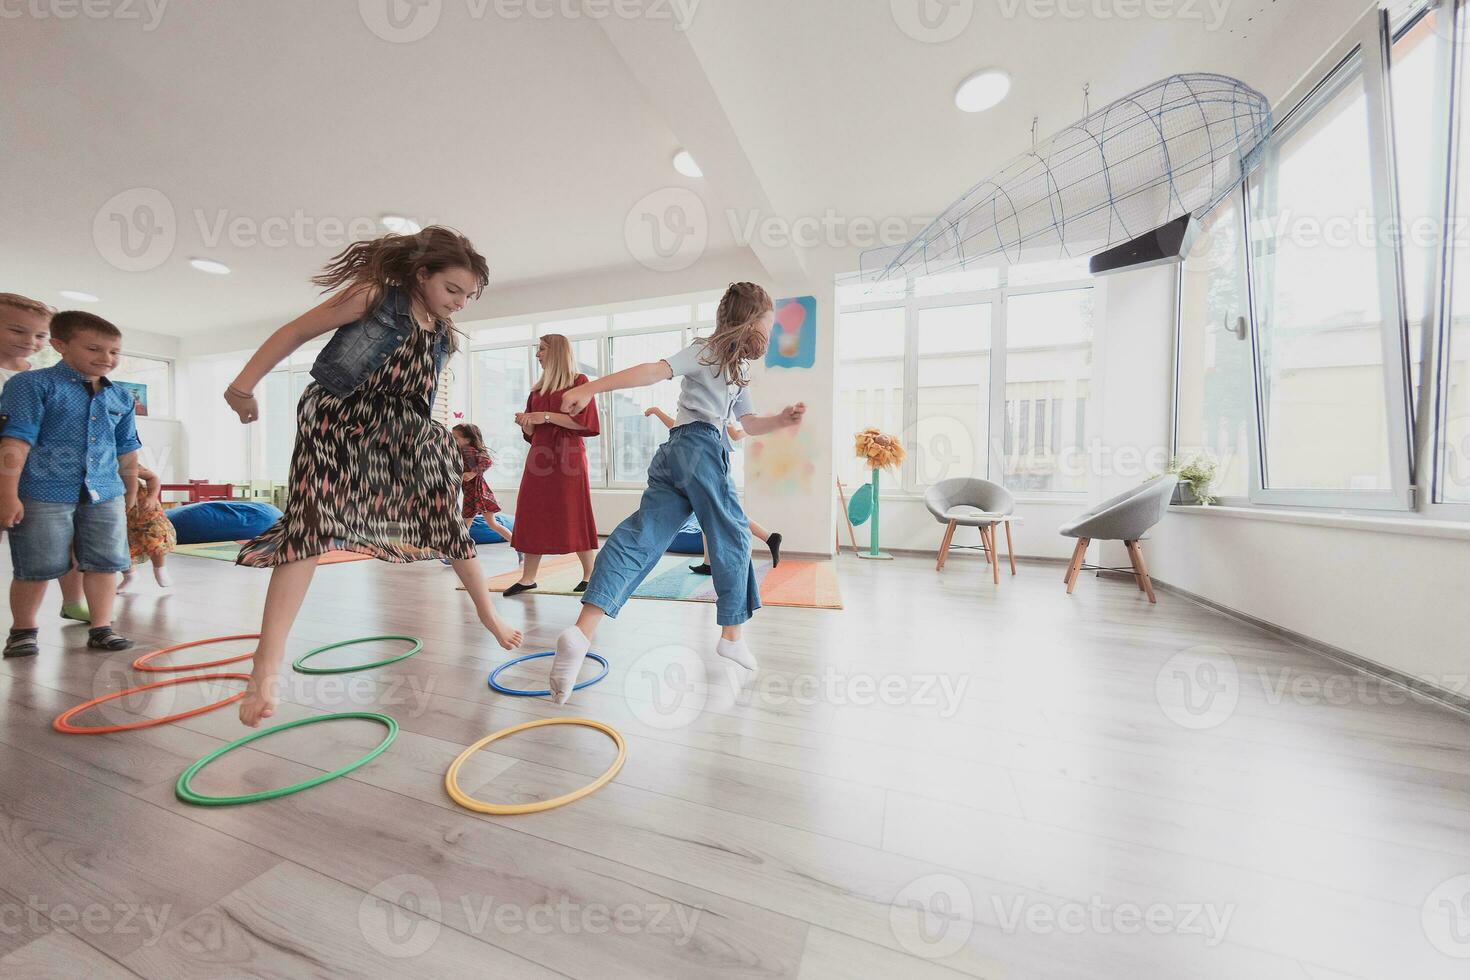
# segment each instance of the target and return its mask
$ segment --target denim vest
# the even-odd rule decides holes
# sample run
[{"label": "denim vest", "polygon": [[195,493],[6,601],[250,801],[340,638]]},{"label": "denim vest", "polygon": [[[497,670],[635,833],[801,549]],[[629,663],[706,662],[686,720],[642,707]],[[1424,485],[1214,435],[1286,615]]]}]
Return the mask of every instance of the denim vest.
[{"label": "denim vest", "polygon": [[[314,379],[333,395],[344,397],[352,392],[419,328],[411,313],[408,295],[396,286],[385,289],[379,306],[361,319],[337,329],[332,338],[316,358],[310,373]],[[435,385],[442,370],[448,342],[448,331],[440,330],[434,344]]]}]

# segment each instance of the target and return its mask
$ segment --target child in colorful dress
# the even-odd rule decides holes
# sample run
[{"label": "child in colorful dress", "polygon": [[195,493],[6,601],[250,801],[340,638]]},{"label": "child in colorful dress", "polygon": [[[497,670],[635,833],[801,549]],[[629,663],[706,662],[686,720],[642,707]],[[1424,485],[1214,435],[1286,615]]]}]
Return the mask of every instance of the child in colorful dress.
[{"label": "child in colorful dress", "polygon": [[764,356],[775,313],[768,292],[754,283],[732,283],[717,307],[715,333],[664,359],[641,364],[574,387],[562,396],[562,412],[576,416],[598,393],[649,385],[675,377],[682,377],[676,424],[652,460],[639,510],[616,528],[599,551],[578,621],[558,636],[549,684],[555,702],[566,703],[597,628],[604,616],[614,616],[653,568],[691,514],[697,515],[707,540],[717,598],[717,621],[721,628],[716,653],[753,671],[758,663],[741,637],[741,626],[761,606],[751,557],[749,524],[729,473],[730,439],[725,427],[733,420],[749,435],[759,435],[800,424],[806,407],[800,402],[770,416],[756,416],[748,391],[747,363]]},{"label": "child in colorful dress", "polygon": [[322,553],[349,549],[393,564],[449,557],[482,623],[503,649],[515,649],[523,637],[495,611],[457,502],[463,475],[461,456],[447,429],[432,418],[432,405],[445,357],[459,345],[451,317],[488,284],[488,264],[464,236],[436,225],[411,235],[392,235],[356,243],[339,253],[313,281],[337,293],[271,335],[226,390],[225,400],[245,424],[261,416],[252,390],[274,367],[306,342],[330,332],[334,336],[314,361],[311,383],[298,403],[298,430],[290,468],[288,505],[280,521],[241,549],[238,564],[273,568],[251,680],[240,706],[240,721],[252,727],[273,714],[287,638]]},{"label": "child in colorful dress", "polygon": [[[127,512],[127,531],[130,556],[135,566],[150,560],[157,585],[168,589],[172,584],[171,576],[165,565],[166,555],[175,549],[177,542],[175,529],[163,512],[160,496],[161,481],[156,473],[140,465],[138,469],[139,489],[136,502]],[[131,583],[132,568],[123,572],[119,592],[125,591]]]}]

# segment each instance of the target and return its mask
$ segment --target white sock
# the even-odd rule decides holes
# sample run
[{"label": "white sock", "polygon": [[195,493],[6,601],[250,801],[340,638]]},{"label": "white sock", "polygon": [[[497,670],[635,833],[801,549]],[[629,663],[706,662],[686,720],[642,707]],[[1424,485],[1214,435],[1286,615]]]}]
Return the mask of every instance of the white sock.
[{"label": "white sock", "polygon": [[169,588],[173,584],[171,576],[165,566],[154,566],[154,576],[158,585],[163,588]]},{"label": "white sock", "polygon": [[571,696],[583,661],[590,648],[590,640],[575,626],[570,626],[557,637],[555,655],[551,671],[549,685],[554,703],[565,704]]},{"label": "white sock", "polygon": [[717,654],[751,670],[757,670],[757,661],[743,640],[729,640],[722,638],[718,641],[716,650]]}]

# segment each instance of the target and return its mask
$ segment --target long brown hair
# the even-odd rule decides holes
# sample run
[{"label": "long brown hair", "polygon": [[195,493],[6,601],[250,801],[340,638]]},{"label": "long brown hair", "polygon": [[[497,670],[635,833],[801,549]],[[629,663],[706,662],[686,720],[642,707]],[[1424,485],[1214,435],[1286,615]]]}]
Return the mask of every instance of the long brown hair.
[{"label": "long brown hair", "polygon": [[489,452],[479,427],[471,423],[459,423],[454,426],[452,431],[465,437],[470,443],[472,448],[477,452],[488,456]]},{"label": "long brown hair", "polygon": [[746,368],[748,361],[764,357],[769,340],[755,326],[760,317],[774,308],[773,302],[765,289],[755,283],[740,282],[731,284],[719,303],[716,314],[716,330],[705,342],[699,363],[718,367],[727,382],[743,388],[749,384]]},{"label": "long brown hair", "polygon": [[558,334],[546,334],[539,339],[546,344],[548,353],[543,362],[543,373],[531,390],[536,393],[550,394],[573,386],[578,373],[572,345],[566,336]]},{"label": "long brown hair", "polygon": [[[449,268],[463,268],[471,272],[480,286],[471,296],[478,299],[488,282],[488,264],[466,237],[446,227],[433,225],[411,235],[390,234],[371,240],[354,243],[335,256],[312,281],[326,291],[347,287],[361,287],[367,290],[368,310],[376,309],[388,287],[397,286],[416,298],[419,290],[417,274],[421,269],[431,275]],[[457,331],[450,320],[449,325],[450,351],[458,351]]]}]

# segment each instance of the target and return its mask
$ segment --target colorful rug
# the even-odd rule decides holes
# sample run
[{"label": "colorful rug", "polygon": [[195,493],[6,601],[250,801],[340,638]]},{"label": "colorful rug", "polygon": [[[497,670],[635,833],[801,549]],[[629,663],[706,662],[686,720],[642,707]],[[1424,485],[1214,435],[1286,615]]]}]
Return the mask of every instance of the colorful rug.
[{"label": "colorful rug", "polygon": [[[843,608],[835,565],[832,561],[808,561],[787,559],[774,569],[769,562],[756,562],[755,573],[763,605],[835,609]],[[712,578],[689,572],[689,565],[699,562],[699,556],[669,554],[664,557],[634,593],[633,598],[704,602],[716,602]],[[538,594],[578,596],[573,590],[581,579],[581,565],[574,555],[543,561],[538,573]],[[520,579],[520,571],[514,570],[494,576],[488,581],[491,591],[499,593]]]},{"label": "colorful rug", "polygon": [[[174,554],[222,561],[235,562],[244,541],[232,542],[222,542],[179,545],[175,548]],[[318,564],[325,565],[366,560],[371,560],[371,556],[348,551],[335,550],[322,554]]]}]

